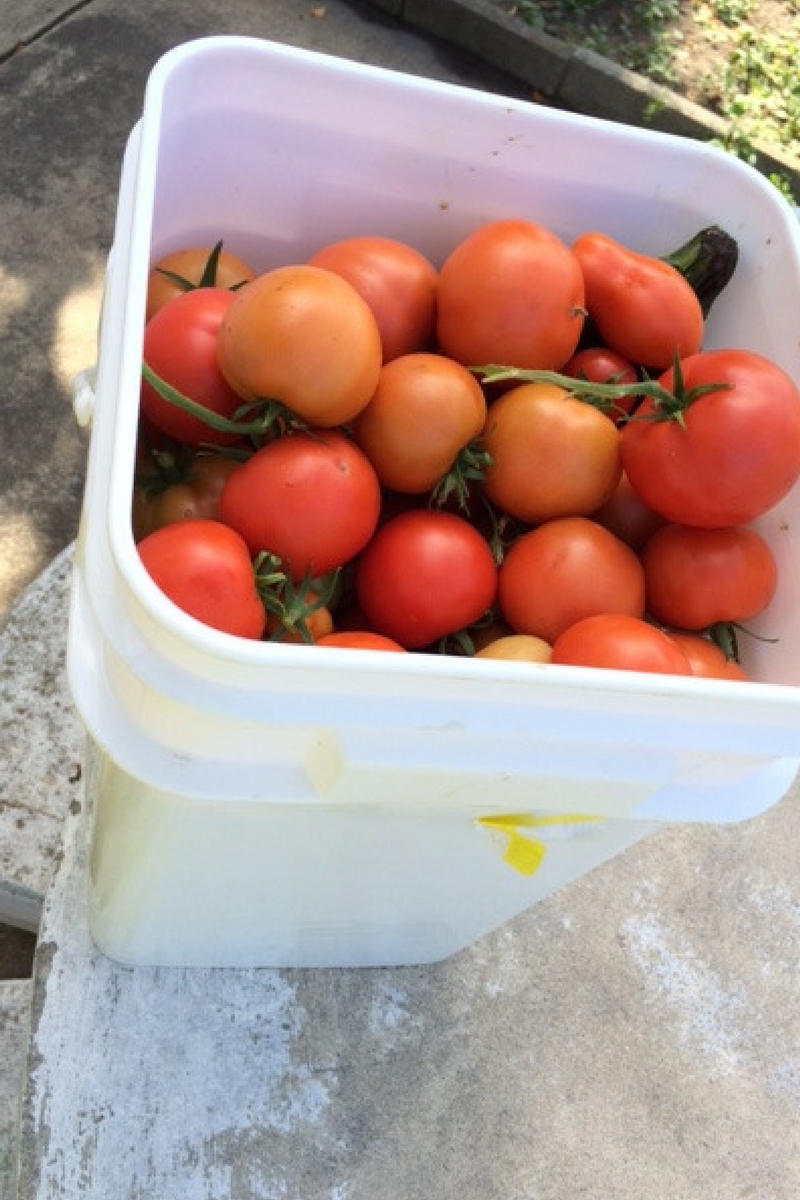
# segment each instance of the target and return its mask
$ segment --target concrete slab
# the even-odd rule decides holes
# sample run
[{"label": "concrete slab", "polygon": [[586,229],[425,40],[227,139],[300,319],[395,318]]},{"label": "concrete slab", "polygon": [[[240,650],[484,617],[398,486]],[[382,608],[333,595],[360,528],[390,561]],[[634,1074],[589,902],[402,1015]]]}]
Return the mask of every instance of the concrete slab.
[{"label": "concrete slab", "polygon": [[800,885],[797,864],[800,806],[796,792],[763,817],[740,827],[677,829],[658,834],[442,965],[423,968],[312,971],[131,969],[115,965],[94,950],[86,923],[88,810],[68,817],[64,855],[46,905],[37,955],[29,1084],[24,1104],[19,1200],[151,1200],[265,1200],[301,1196],[306,1200],[567,1200],[593,1196],[695,1200],[700,1196],[794,1200],[800,1188]]},{"label": "concrete slab", "polygon": [[0,1200],[13,1200],[15,1193],[15,1179],[17,1131],[27,1051],[33,983],[30,979],[0,982]]},{"label": "concrete slab", "polygon": [[67,689],[65,666],[71,546],[59,555],[17,601],[0,636],[0,759],[4,767],[0,797],[0,921],[26,929],[36,930],[54,858],[61,843],[63,822],[69,807],[80,794],[79,785],[84,734]]}]

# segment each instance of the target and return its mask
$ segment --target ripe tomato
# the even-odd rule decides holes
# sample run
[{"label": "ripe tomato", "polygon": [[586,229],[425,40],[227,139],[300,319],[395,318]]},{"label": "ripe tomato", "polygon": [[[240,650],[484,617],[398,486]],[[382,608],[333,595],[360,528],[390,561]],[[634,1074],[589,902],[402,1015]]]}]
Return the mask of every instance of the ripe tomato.
[{"label": "ripe tomato", "polygon": [[474,658],[483,659],[545,663],[550,661],[552,649],[548,643],[540,638],[524,634],[513,634],[505,636],[501,636],[475,652]]},{"label": "ripe tomato", "polygon": [[237,460],[217,453],[202,453],[192,454],[186,464],[177,464],[175,482],[169,474],[160,476],[157,471],[140,479],[133,488],[132,521],[134,537],[137,542],[156,529],[178,521],[194,519],[217,519],[219,515],[219,501],[225,482],[240,465]]},{"label": "ripe tomato", "polygon": [[413,509],[394,517],[380,527],[358,560],[356,571],[356,589],[358,602],[372,627],[410,650],[422,648],[477,621],[490,607],[495,597],[497,570],[489,546],[471,524],[454,514],[424,509]]},{"label": "ripe tomato", "polygon": [[367,403],[375,390],[382,361],[381,335],[370,307],[344,278],[323,268],[302,264],[277,268],[258,277],[236,293],[219,331],[218,358],[222,372],[234,390],[244,399],[262,398],[281,402],[306,423],[319,427],[332,427],[349,422]]},{"label": "ripe tomato", "polygon": [[482,389],[473,375],[461,364],[438,354],[420,352],[397,357],[382,367],[375,393],[353,422],[351,428],[355,440],[368,456],[384,486],[403,494],[423,494],[430,491],[450,469],[460,452],[482,432],[486,416],[486,402]]},{"label": "ripe tomato", "polygon": [[735,681],[746,681],[748,677],[742,666],[736,660],[727,658],[721,648],[709,638],[697,633],[689,633],[670,629],[666,631],[686,656],[689,661],[692,673],[696,677],[719,679]]},{"label": "ripe tomato", "polygon": [[438,273],[433,264],[420,252],[410,245],[387,237],[367,235],[349,238],[323,247],[308,260],[310,264],[332,271],[346,279],[368,304],[374,315],[380,331],[384,363],[402,355],[429,348],[432,344],[435,327]]},{"label": "ripe tomato", "polygon": [[405,652],[405,647],[389,637],[367,630],[338,630],[317,639],[315,644],[325,647],[332,647],[364,649],[392,652]]},{"label": "ripe tomato", "polygon": [[693,674],[688,658],[669,635],[642,619],[627,615],[601,613],[578,621],[563,632],[554,644],[551,659],[552,663],[623,670],[641,671],[682,676]]},{"label": "ripe tomato", "polygon": [[704,320],[701,305],[692,287],[675,267],[661,259],[636,252],[604,234],[588,231],[572,244],[572,250],[580,264],[584,280],[586,309],[604,342],[634,363],[651,368],[664,369],[671,365],[675,356],[683,357],[699,352],[704,334]]},{"label": "ripe tomato", "polygon": [[[562,373],[576,379],[583,379],[601,384],[614,383],[628,385],[638,382],[638,376],[635,366],[623,355],[605,346],[592,346],[578,350],[562,368]],[[619,419],[631,411],[637,401],[636,396],[622,395],[615,402],[616,411],[609,411],[608,415],[613,419]]]},{"label": "ripe tomato", "polygon": [[165,526],[148,535],[137,545],[140,558],[149,575],[170,600],[190,616],[218,630],[250,639],[260,639],[265,627],[266,615],[255,585],[253,566],[247,546],[237,533],[220,522],[205,520],[189,520]]},{"label": "ripe tomato", "polygon": [[529,369],[559,369],[575,351],[584,323],[584,286],[579,263],[568,247],[548,229],[529,221],[512,219],[486,223],[465,238],[449,255],[440,269],[438,293],[437,338],[443,353],[467,365],[501,364]]},{"label": "ripe tomato", "polygon": [[[623,467],[637,492],[648,506],[672,522],[705,527],[722,527],[746,524],[779,503],[800,476],[800,391],[784,371],[767,359],[745,350],[704,351],[680,362],[685,393],[698,386],[721,384],[730,386],[694,398],[678,412],[679,420],[664,412],[657,401],[645,398],[632,420],[623,428],[621,446]],[[658,380],[669,392],[677,391],[672,369]]]},{"label": "ripe tomato", "polygon": [[638,552],[650,536],[665,524],[665,520],[646,505],[623,472],[617,486],[609,498],[596,510],[590,516],[597,521]]},{"label": "ripe tomato", "polygon": [[603,612],[625,614],[640,617],[644,615],[645,595],[644,572],[637,556],[631,549],[599,524],[584,517],[565,517],[547,522],[524,534],[509,548],[499,569],[498,600],[501,613],[514,631],[539,637],[551,644],[568,627],[584,617]]},{"label": "ripe tomato", "polygon": [[620,437],[618,429],[602,412],[568,394],[564,389],[548,383],[526,383],[510,390],[490,404],[482,444],[491,461],[485,471],[482,487],[489,500],[507,514],[529,524],[569,515],[587,515],[609,499],[621,476]]},{"label": "ripe tomato", "polygon": [[[269,640],[283,643],[302,644],[314,644],[333,633],[334,625],[332,614],[327,606],[323,604],[304,614],[301,607],[296,613],[278,614],[267,611],[265,632]],[[306,593],[305,600],[308,604],[313,604],[317,597],[316,593],[310,591]]]},{"label": "ripe tomato", "polygon": [[[190,291],[176,298],[157,312],[144,328],[143,359],[159,377],[198,404],[226,418],[232,418],[243,401],[223,377],[217,362],[217,340],[220,326],[235,297],[235,293],[219,288],[204,288]],[[240,439],[238,434],[217,432],[201,420],[162,398],[149,383],[141,381],[141,411],[145,420],[178,442],[195,447],[202,444],[231,445]]]},{"label": "ripe tomato", "polygon": [[293,580],[320,576],[343,565],[360,551],[375,530],[380,512],[380,485],[374,470],[362,451],[339,430],[313,430],[306,432],[295,431],[264,445],[228,479],[220,499],[220,518],[242,535],[253,555],[265,551],[278,557]]},{"label": "ripe tomato", "polygon": [[[251,266],[227,250],[220,248],[214,265],[213,258],[217,247],[203,246],[181,249],[164,256],[155,263],[148,278],[146,309],[146,320],[150,319],[160,308],[186,291],[202,286],[211,286],[226,289],[235,289],[256,276]],[[209,264],[211,268],[209,279]]]},{"label": "ripe tomato", "polygon": [[768,544],[753,530],[743,527],[705,529],[671,524],[663,527],[650,538],[640,553],[645,573],[647,609],[659,622],[685,630],[703,630],[719,622],[742,623],[763,611],[773,597],[777,583],[777,565]]}]

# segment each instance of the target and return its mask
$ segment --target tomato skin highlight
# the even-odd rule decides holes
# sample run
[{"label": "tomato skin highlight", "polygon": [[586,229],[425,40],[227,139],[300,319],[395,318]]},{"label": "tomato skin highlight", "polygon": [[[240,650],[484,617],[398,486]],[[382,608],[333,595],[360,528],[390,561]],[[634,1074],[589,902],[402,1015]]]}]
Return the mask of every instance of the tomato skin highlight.
[{"label": "tomato skin highlight", "polygon": [[551,663],[620,670],[630,670],[682,676],[693,674],[688,658],[670,636],[644,620],[629,615],[601,613],[578,621],[563,632],[553,646]]},{"label": "tomato skin highlight", "polygon": [[666,369],[676,356],[685,357],[700,351],[705,330],[705,323],[700,303],[692,287],[676,268],[661,259],[637,252],[599,232],[586,232],[572,244],[572,250],[580,264],[584,280],[586,309],[604,342],[633,363],[650,368]]},{"label": "tomato skin highlight", "polygon": [[745,527],[706,529],[670,524],[657,531],[640,551],[645,574],[647,608],[656,619],[666,625],[690,631],[702,630],[721,622],[740,624],[761,613],[772,599],[777,585],[777,568],[774,557],[766,542],[754,531]]},{"label": "tomato skin highlight", "polygon": [[577,346],[584,323],[584,285],[579,263],[568,247],[548,229],[527,220],[511,219],[484,223],[454,248],[440,268],[437,305],[437,342],[445,354],[470,367],[492,363],[531,369],[558,369],[570,358]]},{"label": "tomato skin highlight", "polygon": [[[699,396],[682,413],[682,424],[673,419],[657,419],[660,413],[654,401],[646,398],[621,433],[622,467],[645,504],[670,522],[709,528],[746,525],[779,503],[800,477],[800,390],[783,370],[762,356],[743,350],[705,351],[681,361],[680,366],[685,389],[722,383],[731,386]],[[674,375],[671,369],[658,379],[665,388],[674,392]]]},{"label": "tomato skin highlight", "polygon": [[149,575],[170,600],[190,616],[219,631],[250,639],[260,639],[266,626],[266,614],[256,588],[252,563],[245,541],[233,530],[218,521],[188,520],[164,526],[144,538],[137,547],[140,558]]},{"label": "tomato skin highlight", "polygon": [[265,551],[278,557],[295,582],[307,577],[316,578],[344,565],[364,547],[372,535],[379,519],[381,498],[379,481],[368,459],[352,441],[336,429],[291,432],[263,446],[229,478],[221,494],[219,511],[221,519],[241,534],[253,555]]},{"label": "tomato skin highlight", "polygon": [[380,527],[358,560],[355,580],[358,603],[373,628],[409,649],[421,649],[478,621],[491,606],[496,593],[497,569],[489,546],[469,522],[453,514],[424,509],[413,509],[392,518]]},{"label": "tomato skin highlight", "polygon": [[256,278],[237,292],[220,328],[217,351],[220,369],[232,388],[244,399],[262,398],[280,402],[309,425],[330,428],[347,423],[366,405],[375,389],[382,361],[381,337],[375,318],[367,303],[345,279],[331,271],[304,263],[276,268]]},{"label": "tomato skin highlight", "polygon": [[309,264],[332,271],[348,281],[368,304],[375,317],[380,332],[384,364],[402,355],[431,348],[435,328],[438,273],[433,264],[414,247],[387,237],[366,235],[349,238],[323,247],[308,260]]},{"label": "tomato skin highlight", "polygon": [[645,609],[644,570],[633,550],[596,522],[580,517],[566,517],[550,521],[522,535],[508,550],[499,570],[498,601],[501,614],[515,632],[537,636],[552,645],[565,629],[584,617],[606,612],[643,617]]},{"label": "tomato skin highlight", "polygon": [[[232,418],[243,402],[222,375],[217,362],[217,341],[220,328],[235,297],[234,293],[220,288],[204,288],[190,291],[173,299],[156,313],[144,328],[143,359],[156,375],[198,404],[223,417]],[[222,446],[234,445],[239,439],[239,434],[216,431],[196,417],[163,399],[150,384],[142,380],[140,394],[140,409],[145,420],[176,441],[193,448],[205,443]]]},{"label": "tomato skin highlight", "polygon": [[507,514],[530,525],[562,516],[588,515],[611,496],[621,477],[620,436],[616,426],[600,411],[570,395],[560,387],[544,383],[526,383],[507,391],[490,405],[481,442],[491,461],[485,472],[481,487],[489,500]]}]

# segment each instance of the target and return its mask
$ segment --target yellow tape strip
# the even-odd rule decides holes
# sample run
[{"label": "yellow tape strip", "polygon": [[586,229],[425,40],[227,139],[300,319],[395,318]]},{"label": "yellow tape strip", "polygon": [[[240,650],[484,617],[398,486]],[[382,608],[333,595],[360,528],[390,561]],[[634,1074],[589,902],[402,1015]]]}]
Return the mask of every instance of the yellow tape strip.
[{"label": "yellow tape strip", "polygon": [[543,842],[522,835],[518,830],[561,825],[587,824],[599,821],[604,818],[582,814],[570,814],[539,816],[524,813],[520,814],[504,814],[478,818],[477,825],[502,833],[506,840],[503,861],[521,874],[531,876],[539,869],[545,857],[547,848]]}]

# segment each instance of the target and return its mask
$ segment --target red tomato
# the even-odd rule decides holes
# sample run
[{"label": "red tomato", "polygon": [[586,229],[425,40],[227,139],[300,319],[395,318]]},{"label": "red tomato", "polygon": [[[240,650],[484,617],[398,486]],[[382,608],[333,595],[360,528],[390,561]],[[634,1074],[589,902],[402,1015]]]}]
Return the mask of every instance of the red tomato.
[{"label": "red tomato", "polygon": [[624,615],[603,613],[580,620],[562,633],[553,646],[551,659],[552,663],[623,670],[631,670],[683,676],[692,674],[689,660],[670,636],[640,618]]},{"label": "red tomato", "polygon": [[190,616],[220,631],[251,639],[260,639],[265,628],[266,614],[256,588],[252,563],[246,544],[236,532],[218,521],[190,520],[165,526],[148,535],[137,545],[140,558],[149,575],[170,600]]},{"label": "red tomato", "polygon": [[584,287],[579,263],[568,247],[550,231],[531,221],[510,219],[486,223],[469,235],[450,253],[440,270],[438,293],[437,339],[444,353],[469,367],[496,364],[531,369],[559,369],[575,351],[584,323]]},{"label": "red tomato", "polygon": [[[696,387],[723,383],[730,386],[700,396],[679,410],[680,421],[650,399],[645,399],[621,435],[622,466],[643,502],[670,522],[706,527],[723,527],[747,524],[777,504],[787,494],[800,475],[800,391],[785,372],[767,359],[745,350],[720,350],[697,353],[680,364],[685,393]],[[669,392],[676,392],[674,374],[670,369],[658,380]]]},{"label": "red tomato", "polygon": [[499,570],[498,599],[500,612],[514,631],[539,637],[551,644],[569,626],[584,617],[603,612],[643,616],[645,598],[644,573],[636,553],[598,523],[582,517],[566,517],[547,522],[521,536],[507,552]]},{"label": "red tomato", "polygon": [[486,417],[486,401],[479,383],[465,367],[441,355],[419,352],[398,357],[383,366],[374,395],[352,424],[352,434],[374,466],[383,486],[403,494],[429,493],[454,464],[460,452],[482,432]]},{"label": "red tomato", "polygon": [[220,518],[243,536],[253,555],[265,551],[278,557],[293,580],[321,576],[345,564],[365,546],[377,525],[380,509],[380,486],[374,470],[362,451],[338,430],[312,430],[308,432],[292,432],[265,445],[240,467],[225,484],[220,501]]},{"label": "red tomato", "polygon": [[[614,383],[629,385],[638,382],[638,375],[635,367],[627,358],[616,351],[604,346],[592,346],[577,351],[562,369],[562,373],[576,379],[581,379],[601,384]],[[616,420],[632,410],[638,400],[638,396],[622,395],[614,401],[614,409],[609,411],[607,415]]]},{"label": "red tomato", "polygon": [[748,677],[741,665],[733,659],[727,658],[721,648],[709,638],[696,633],[689,633],[673,630],[666,630],[668,634],[688,658],[693,675],[697,677],[739,681],[746,681]]},{"label": "red tomato", "polygon": [[753,530],[742,527],[705,529],[671,524],[664,526],[651,537],[640,552],[645,574],[647,609],[659,622],[685,630],[702,630],[720,622],[741,624],[761,612],[773,597],[777,583],[777,565],[768,544]]},{"label": "red tomato", "polygon": [[662,259],[638,253],[601,233],[591,232],[582,235],[573,244],[572,249],[581,266],[584,280],[586,309],[604,342],[634,363],[651,368],[664,369],[670,366],[676,355],[683,357],[699,352],[704,334],[704,320],[701,305],[692,287],[676,268]]},{"label": "red tomato", "polygon": [[487,543],[467,521],[453,514],[425,509],[414,509],[400,514],[381,526],[360,557],[356,571],[356,589],[358,602],[372,627],[410,650],[422,648],[477,621],[490,608],[495,596],[497,573],[494,559]]},{"label": "red tomato", "polygon": [[180,249],[164,256],[155,263],[148,278],[146,317],[147,321],[163,306],[185,292],[201,286],[211,286],[230,290],[253,278],[256,274],[250,265],[220,246],[215,265],[213,257],[217,248],[208,246]]},{"label": "red tomato", "polygon": [[[146,363],[160,378],[196,403],[225,418],[232,418],[242,404],[242,399],[227,383],[217,364],[217,337],[224,317],[235,298],[235,293],[224,289],[204,288],[189,291],[177,297],[158,311],[146,325],[144,333],[143,356]],[[201,420],[162,398],[151,385],[143,381],[141,385],[141,411],[147,421],[176,441],[194,447],[201,444],[230,445],[240,439],[238,434],[217,432]]]},{"label": "red tomato", "polygon": [[591,514],[592,518],[601,524],[638,552],[650,536],[665,524],[665,520],[646,505],[623,472],[616,488],[609,498],[596,510]]},{"label": "red tomato", "polygon": [[262,398],[280,402],[306,423],[319,427],[333,427],[348,422],[366,405],[375,390],[382,361],[380,332],[369,306],[349,283],[340,276],[322,268],[304,264],[276,268],[256,278],[236,293],[220,328],[217,351],[220,368],[233,389],[244,399]]},{"label": "red tomato", "polygon": [[378,236],[359,236],[346,239],[326,246],[313,255],[308,263],[330,270],[346,279],[368,304],[374,315],[380,331],[384,363],[402,355],[429,348],[433,340],[436,312],[437,270],[427,258],[411,246],[391,238]]},{"label": "red tomato", "polygon": [[317,639],[315,644],[325,647],[332,647],[365,649],[392,652],[406,652],[404,647],[389,637],[367,630],[339,630]]},{"label": "red tomato", "polygon": [[620,436],[615,424],[596,408],[569,395],[563,388],[545,383],[528,383],[509,390],[490,405],[481,444],[491,460],[484,473],[482,489],[491,502],[507,514],[529,524],[569,515],[588,515],[612,494],[621,475]]}]

